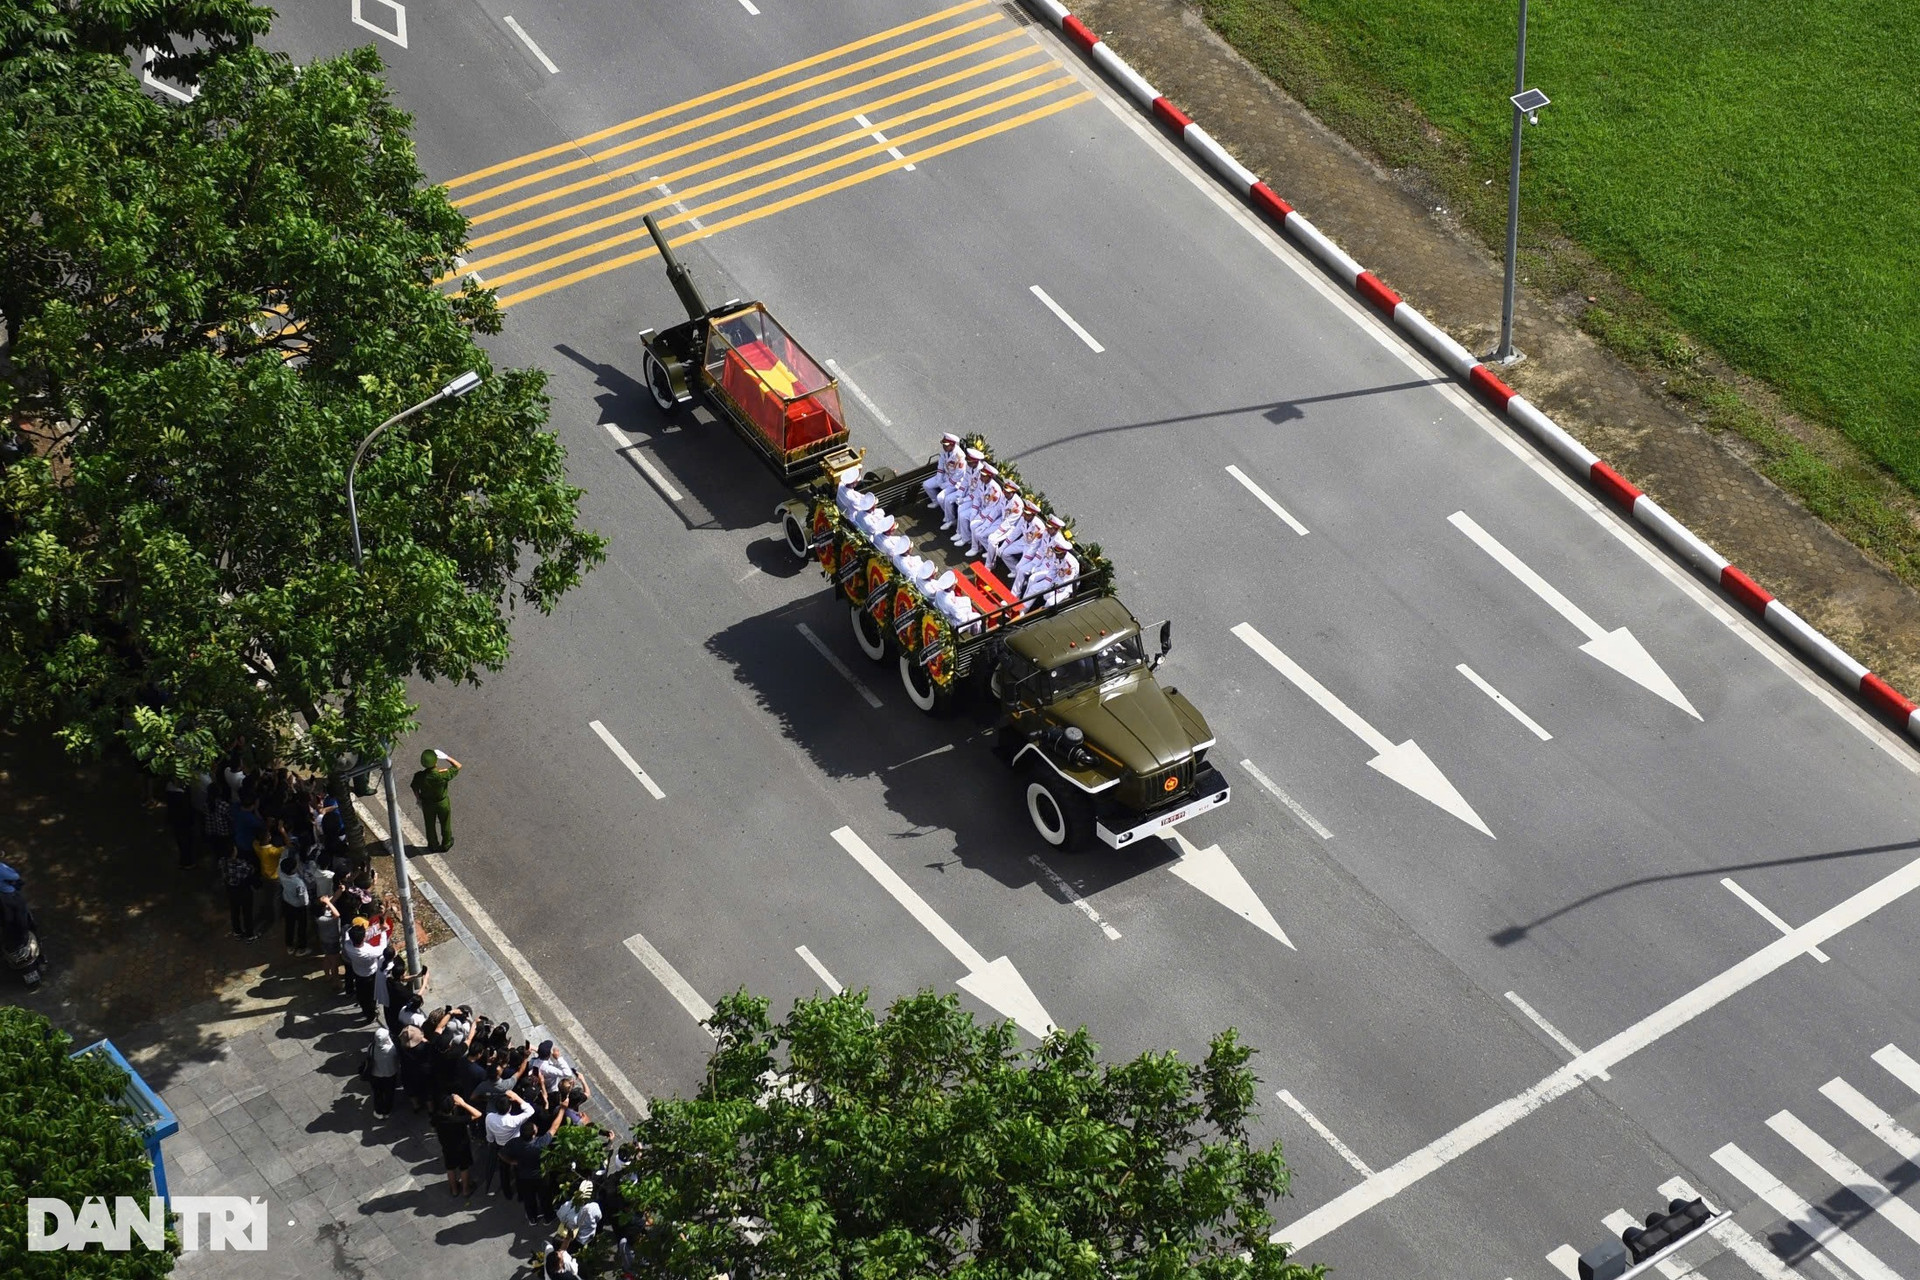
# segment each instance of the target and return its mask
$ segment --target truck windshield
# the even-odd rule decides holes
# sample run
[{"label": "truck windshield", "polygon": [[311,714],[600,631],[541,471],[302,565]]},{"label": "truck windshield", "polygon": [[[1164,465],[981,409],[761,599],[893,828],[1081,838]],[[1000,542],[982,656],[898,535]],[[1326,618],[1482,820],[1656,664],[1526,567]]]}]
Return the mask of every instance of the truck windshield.
[{"label": "truck windshield", "polygon": [[1058,698],[1092,685],[1099,684],[1143,664],[1144,653],[1140,637],[1136,634],[1110,644],[1097,652],[1061,665],[1048,673],[1051,692]]}]

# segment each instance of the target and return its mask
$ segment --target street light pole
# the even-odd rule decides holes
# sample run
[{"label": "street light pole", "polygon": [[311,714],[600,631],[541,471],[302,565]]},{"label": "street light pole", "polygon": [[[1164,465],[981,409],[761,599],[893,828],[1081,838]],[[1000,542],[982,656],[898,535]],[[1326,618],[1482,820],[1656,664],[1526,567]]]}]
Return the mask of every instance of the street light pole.
[{"label": "street light pole", "polygon": [[[1512,331],[1517,269],[1517,238],[1519,211],[1523,109],[1515,102],[1512,119],[1508,210],[1506,236],[1506,254],[1502,317],[1499,344],[1492,358],[1509,363],[1517,358],[1512,343]],[[1520,1],[1514,94],[1524,93],[1527,19],[1527,0]]]},{"label": "street light pole", "polygon": [[[385,745],[382,762],[388,813],[389,840],[397,892],[400,898],[402,921],[409,972],[418,975],[420,967],[404,841],[401,827],[399,802],[389,743]],[[372,442],[391,427],[443,400],[463,396],[479,385],[480,376],[470,371],[458,376],[429,398],[391,417],[372,430],[358,446],[347,475],[347,493],[355,570],[364,576],[363,556],[354,486],[355,472]]]}]

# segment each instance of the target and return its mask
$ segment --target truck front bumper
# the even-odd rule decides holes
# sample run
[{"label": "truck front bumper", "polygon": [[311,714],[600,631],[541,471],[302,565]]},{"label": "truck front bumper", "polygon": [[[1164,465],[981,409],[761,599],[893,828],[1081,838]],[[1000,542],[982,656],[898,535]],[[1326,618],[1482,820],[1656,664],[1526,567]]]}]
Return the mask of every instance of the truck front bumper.
[{"label": "truck front bumper", "polygon": [[1193,817],[1226,804],[1231,796],[1230,784],[1217,768],[1210,765],[1201,768],[1194,790],[1183,803],[1151,815],[1131,827],[1125,824],[1139,817],[1137,813],[1117,808],[1099,814],[1096,820],[1096,833],[1102,842],[1115,849],[1130,845],[1143,838],[1163,833]]}]

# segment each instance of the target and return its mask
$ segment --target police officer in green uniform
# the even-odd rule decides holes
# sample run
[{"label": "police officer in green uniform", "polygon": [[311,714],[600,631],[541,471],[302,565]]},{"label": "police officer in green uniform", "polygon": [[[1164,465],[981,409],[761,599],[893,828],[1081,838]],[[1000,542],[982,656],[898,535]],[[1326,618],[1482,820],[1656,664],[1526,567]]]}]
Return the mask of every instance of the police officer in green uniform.
[{"label": "police officer in green uniform", "polygon": [[429,852],[443,852],[451,849],[453,842],[448,785],[461,769],[461,764],[446,753],[427,748],[421,755],[422,767],[411,778],[411,789],[422,809],[425,834]]}]

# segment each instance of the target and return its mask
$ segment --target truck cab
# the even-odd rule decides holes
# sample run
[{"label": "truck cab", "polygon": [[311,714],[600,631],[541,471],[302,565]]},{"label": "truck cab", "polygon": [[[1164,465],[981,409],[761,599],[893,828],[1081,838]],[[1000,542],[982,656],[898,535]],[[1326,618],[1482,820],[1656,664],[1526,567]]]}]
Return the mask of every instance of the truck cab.
[{"label": "truck cab", "polygon": [[1039,836],[1055,848],[1075,849],[1098,841],[1116,850],[1228,802],[1230,784],[1205,758],[1215,738],[1203,714],[1175,689],[1160,685],[1154,673],[1170,644],[1170,625],[1163,626],[1158,649],[1149,656],[1139,623],[1115,596],[1087,600],[1016,631],[1002,643],[989,685],[1001,709],[1000,753],[1022,776],[1028,814]]}]

